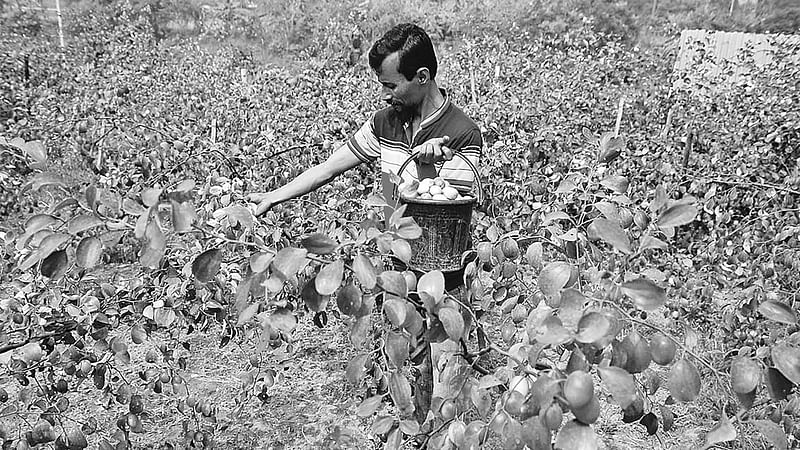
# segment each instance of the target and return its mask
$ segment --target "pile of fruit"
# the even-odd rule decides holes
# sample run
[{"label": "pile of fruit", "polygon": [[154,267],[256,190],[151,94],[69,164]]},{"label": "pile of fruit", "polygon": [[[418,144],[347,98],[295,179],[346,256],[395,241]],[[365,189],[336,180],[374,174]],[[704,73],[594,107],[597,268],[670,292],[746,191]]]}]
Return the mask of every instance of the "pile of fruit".
[{"label": "pile of fruit", "polygon": [[400,196],[404,199],[416,199],[445,201],[464,200],[472,197],[460,194],[458,190],[450,185],[448,181],[440,177],[434,178],[426,178],[420,181],[414,180],[406,180],[401,183],[399,187]]}]

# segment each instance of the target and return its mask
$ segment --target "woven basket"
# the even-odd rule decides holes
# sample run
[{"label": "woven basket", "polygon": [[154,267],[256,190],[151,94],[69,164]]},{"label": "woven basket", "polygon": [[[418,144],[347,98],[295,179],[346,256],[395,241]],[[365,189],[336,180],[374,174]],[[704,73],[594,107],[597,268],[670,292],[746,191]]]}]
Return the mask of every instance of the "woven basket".
[{"label": "woven basket", "polygon": [[[461,270],[461,255],[472,247],[470,226],[473,207],[482,200],[483,190],[478,171],[468,158],[457,152],[453,154],[464,160],[474,173],[477,186],[477,197],[448,201],[403,198],[395,191],[400,203],[407,205],[404,215],[413,217],[422,230],[422,237],[410,242],[413,255],[408,266],[413,270],[427,272],[433,270],[448,272]],[[413,153],[399,168],[397,175],[401,176],[406,167],[417,156]]]}]

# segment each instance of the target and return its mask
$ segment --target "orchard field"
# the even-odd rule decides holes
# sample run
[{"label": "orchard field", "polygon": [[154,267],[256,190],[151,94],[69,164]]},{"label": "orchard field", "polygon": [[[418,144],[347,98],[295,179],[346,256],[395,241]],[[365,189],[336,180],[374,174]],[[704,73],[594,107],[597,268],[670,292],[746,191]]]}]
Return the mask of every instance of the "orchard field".
[{"label": "orchard field", "polygon": [[[777,46],[771,62],[756,65],[748,50],[734,63],[715,65],[700,52],[688,71],[673,72],[681,28],[797,32],[800,11],[774,1],[728,12],[729,2],[505,2],[422,1],[412,2],[270,2],[216,6],[142,0],[68,3],[63,14],[65,47],[60,47],[56,24],[43,12],[0,0],[0,437],[4,449],[248,448],[489,448],[571,449],[796,448],[800,447],[800,339],[797,310],[800,299],[800,51],[797,44]],[[365,59],[369,44],[391,24],[415,20],[432,33],[440,60],[439,84],[481,127],[485,143],[480,173],[485,195],[472,220],[475,259],[467,264],[463,296],[445,292],[440,270],[418,276],[384,268],[389,254],[406,261],[422,229],[398,210],[385,223],[376,167],[361,166],[311,194],[255,218],[245,196],[280,186],[342,145],[379,106],[379,86]],[[440,362],[443,396],[426,400],[418,388],[426,341],[457,341],[463,353]]]}]

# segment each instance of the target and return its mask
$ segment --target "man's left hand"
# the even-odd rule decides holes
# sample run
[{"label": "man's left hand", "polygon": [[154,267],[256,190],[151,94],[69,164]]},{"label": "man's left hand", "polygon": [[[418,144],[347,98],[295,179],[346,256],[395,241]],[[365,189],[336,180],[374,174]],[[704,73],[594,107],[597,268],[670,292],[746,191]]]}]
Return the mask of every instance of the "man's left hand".
[{"label": "man's left hand", "polygon": [[439,162],[452,160],[454,151],[445,145],[449,142],[449,136],[442,136],[444,137],[430,139],[413,150],[418,151],[417,160],[420,164],[434,164]]}]

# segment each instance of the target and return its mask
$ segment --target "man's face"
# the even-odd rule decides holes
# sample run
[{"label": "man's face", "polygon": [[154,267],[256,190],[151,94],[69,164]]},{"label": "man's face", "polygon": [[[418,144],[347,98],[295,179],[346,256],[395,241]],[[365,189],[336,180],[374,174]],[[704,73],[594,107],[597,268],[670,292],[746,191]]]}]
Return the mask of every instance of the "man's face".
[{"label": "man's face", "polygon": [[382,84],[381,99],[394,108],[397,113],[406,120],[411,119],[415,113],[419,113],[420,106],[424,97],[423,85],[420,81],[421,77],[419,73],[411,80],[407,80],[404,75],[398,72],[399,58],[397,51],[386,57],[382,63],[380,72],[378,74],[378,81]]}]

